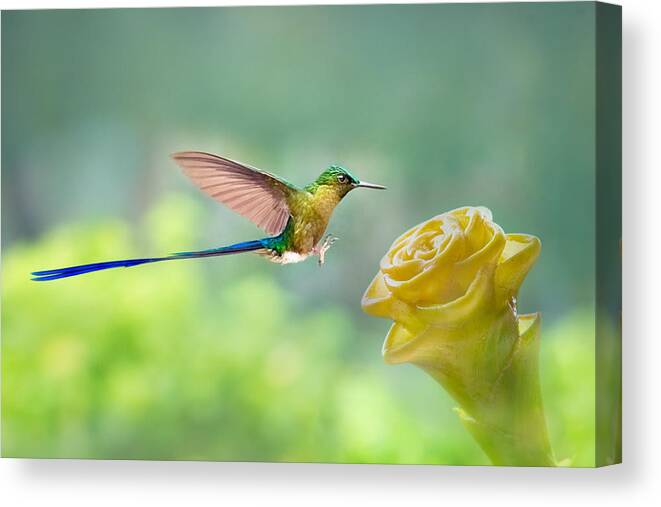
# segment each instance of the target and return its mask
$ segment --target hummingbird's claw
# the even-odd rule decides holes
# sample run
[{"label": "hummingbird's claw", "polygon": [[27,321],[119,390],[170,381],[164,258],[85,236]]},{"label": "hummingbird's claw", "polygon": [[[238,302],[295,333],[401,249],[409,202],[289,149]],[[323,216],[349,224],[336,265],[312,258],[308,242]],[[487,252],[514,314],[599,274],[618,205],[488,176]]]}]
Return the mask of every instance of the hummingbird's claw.
[{"label": "hummingbird's claw", "polygon": [[330,234],[323,239],[321,244],[318,248],[318,252],[319,258],[318,262],[320,267],[324,264],[325,260],[325,253],[339,238]]}]

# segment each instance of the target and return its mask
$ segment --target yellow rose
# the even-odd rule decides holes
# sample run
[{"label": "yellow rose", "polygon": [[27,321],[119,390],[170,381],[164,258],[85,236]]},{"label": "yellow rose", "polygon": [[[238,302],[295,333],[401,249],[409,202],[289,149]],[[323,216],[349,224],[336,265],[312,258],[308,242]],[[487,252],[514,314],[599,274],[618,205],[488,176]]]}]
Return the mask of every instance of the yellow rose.
[{"label": "yellow rose", "polygon": [[396,322],[384,345],[384,359],[391,363],[414,360],[409,350],[401,349],[427,326],[444,327],[451,330],[471,320],[473,326],[477,315],[483,320],[506,307],[514,307],[516,294],[523,280],[539,254],[542,245],[536,237],[523,234],[505,234],[500,226],[493,222],[491,211],[483,207],[463,207],[434,217],[414,227],[396,239],[380,263],[380,270],[362,297],[362,307],[368,314],[392,319]]},{"label": "yellow rose", "polygon": [[491,212],[485,207],[464,207],[434,217],[412,228],[396,240],[381,261],[379,271],[363,296],[362,307],[369,314],[394,320],[383,346],[384,360],[389,363],[411,362],[422,368],[436,379],[460,405],[458,411],[464,424],[495,464],[526,465],[553,465],[554,461],[548,440],[541,399],[537,358],[539,347],[539,318],[537,314],[518,316],[516,309],[516,296],[521,284],[540,253],[541,243],[536,237],[524,234],[507,234],[493,221]]}]

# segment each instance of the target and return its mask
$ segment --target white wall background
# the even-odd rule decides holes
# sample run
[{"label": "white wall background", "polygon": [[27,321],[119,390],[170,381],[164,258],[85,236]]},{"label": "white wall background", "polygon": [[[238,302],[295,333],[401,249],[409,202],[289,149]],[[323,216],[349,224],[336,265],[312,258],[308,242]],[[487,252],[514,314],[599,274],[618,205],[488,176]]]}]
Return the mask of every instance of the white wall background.
[{"label": "white wall background", "polygon": [[[624,465],[597,470],[472,468],[464,467],[304,465],[290,464],[127,462],[52,460],[0,460],[0,503],[9,506],[38,505],[43,506],[170,505],[303,505],[310,506],[348,504],[417,505],[564,506],[595,504],[601,507],[657,504],[661,498],[661,333],[657,321],[661,312],[660,235],[659,184],[661,171],[660,140],[661,40],[661,3],[656,0],[624,0],[624,36],[624,325],[624,368],[625,372]],[[70,1],[0,0],[1,9],[32,8],[265,4],[348,3],[329,0],[320,2],[256,0],[212,1]]]}]

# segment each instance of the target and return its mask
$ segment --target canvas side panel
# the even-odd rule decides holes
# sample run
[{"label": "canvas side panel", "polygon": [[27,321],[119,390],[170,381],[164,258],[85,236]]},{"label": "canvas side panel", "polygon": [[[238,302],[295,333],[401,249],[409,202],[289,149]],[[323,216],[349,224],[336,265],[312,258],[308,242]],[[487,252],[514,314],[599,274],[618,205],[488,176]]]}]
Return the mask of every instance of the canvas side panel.
[{"label": "canvas side panel", "polygon": [[596,221],[596,444],[596,466],[603,466],[621,462],[622,381],[621,370],[621,315],[622,274],[621,160],[622,89],[621,84],[621,6],[597,3],[596,10]]}]

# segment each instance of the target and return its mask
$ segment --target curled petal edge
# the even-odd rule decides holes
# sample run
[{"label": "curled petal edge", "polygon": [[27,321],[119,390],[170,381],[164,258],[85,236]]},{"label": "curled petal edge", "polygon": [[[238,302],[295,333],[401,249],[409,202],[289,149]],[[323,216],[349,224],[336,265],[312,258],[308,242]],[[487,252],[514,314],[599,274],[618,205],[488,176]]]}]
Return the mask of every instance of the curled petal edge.
[{"label": "curled petal edge", "polygon": [[508,298],[516,294],[528,273],[536,261],[541,251],[541,242],[537,237],[526,234],[506,234],[506,243],[498,263],[495,274],[495,283],[498,296],[504,298]]},{"label": "curled petal edge", "polygon": [[404,324],[411,329],[420,330],[424,325],[415,315],[416,311],[414,307],[392,296],[385,284],[383,273],[379,272],[375,277],[363,296],[361,304],[364,311],[369,314],[377,317],[388,318]]},{"label": "curled petal edge", "polygon": [[379,271],[366,290],[361,301],[361,306],[366,313],[373,316],[387,318],[391,318],[391,309],[392,295],[385,285],[383,272]]},{"label": "curled petal edge", "polygon": [[526,314],[520,315],[518,319],[519,336],[522,343],[525,344],[529,344],[535,342],[539,337],[541,322],[541,315],[538,313]]}]

